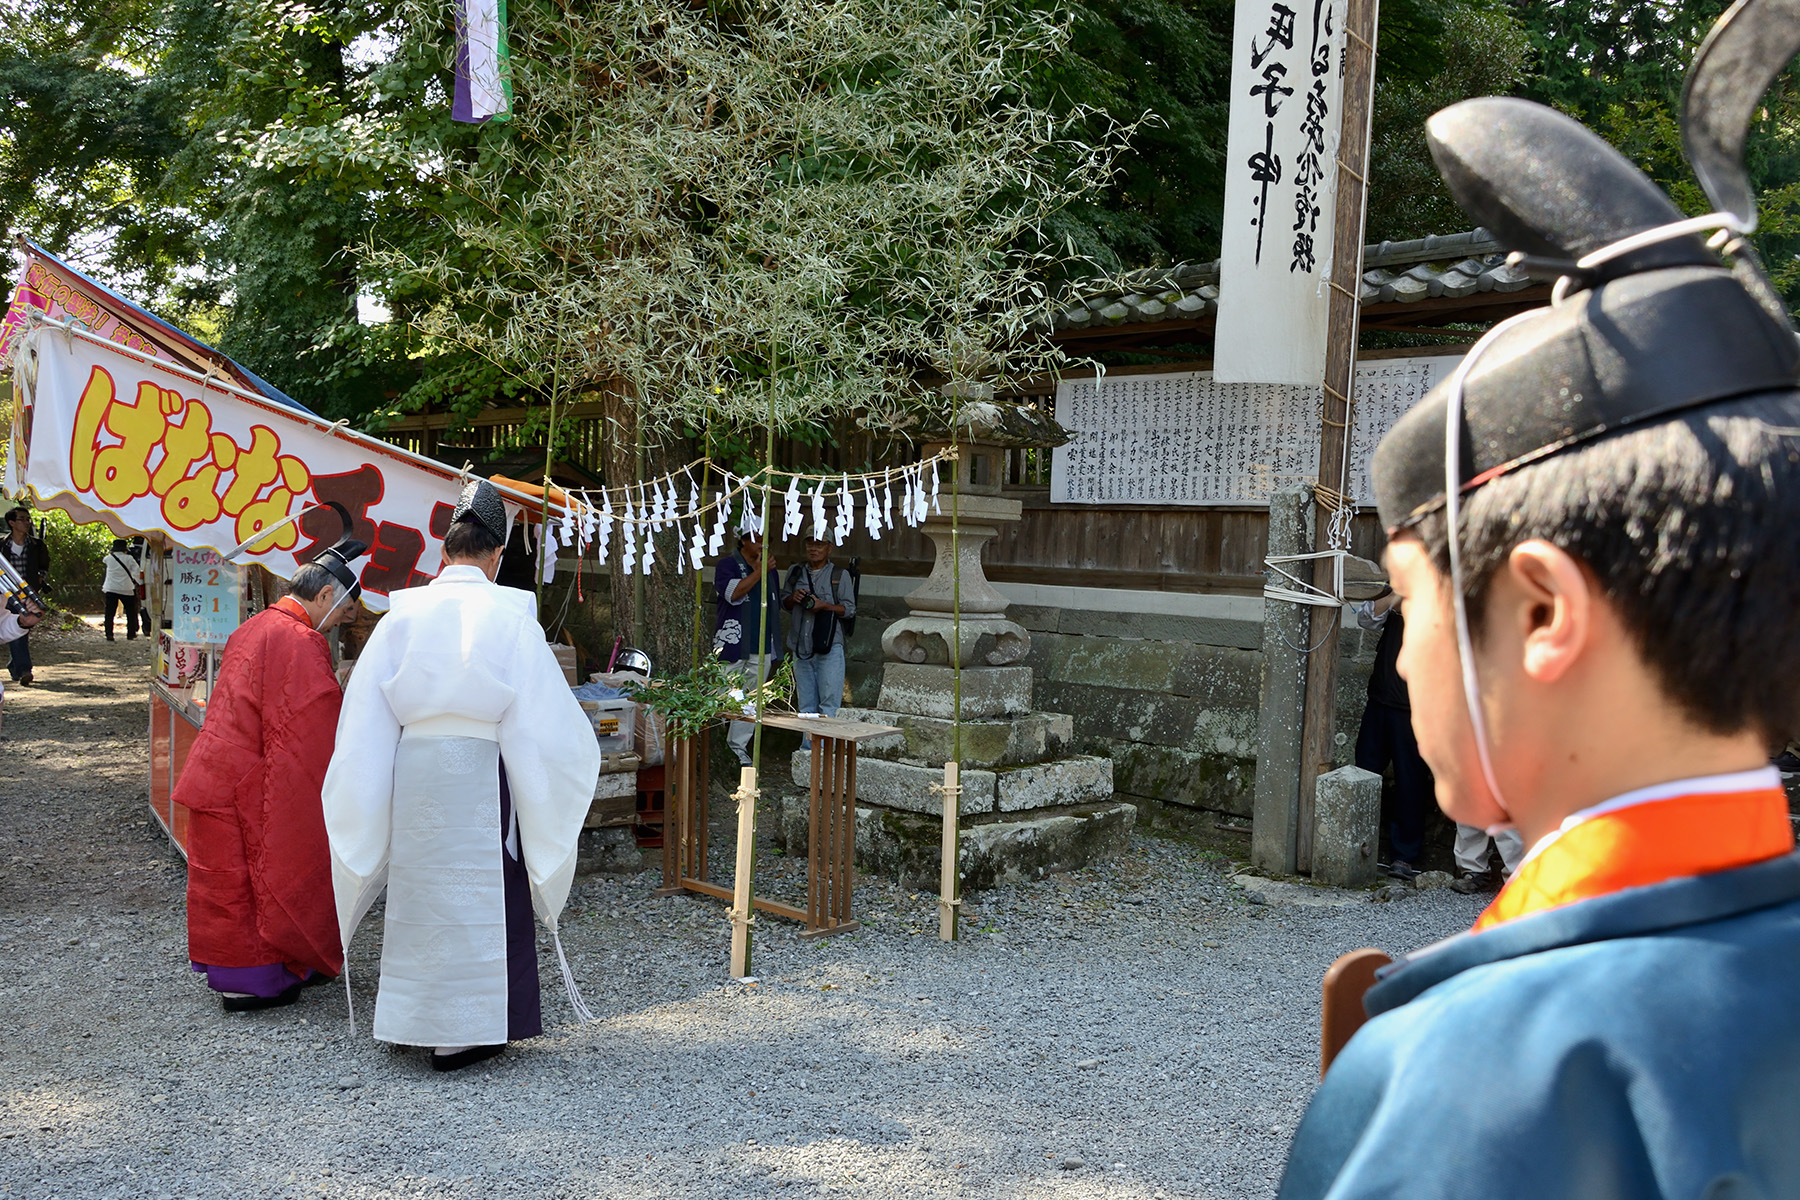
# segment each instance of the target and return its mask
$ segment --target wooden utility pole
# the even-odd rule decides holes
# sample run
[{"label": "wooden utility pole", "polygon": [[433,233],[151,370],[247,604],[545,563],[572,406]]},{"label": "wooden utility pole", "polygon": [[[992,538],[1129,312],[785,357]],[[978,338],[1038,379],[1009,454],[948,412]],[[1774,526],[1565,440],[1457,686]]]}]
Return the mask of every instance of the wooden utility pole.
[{"label": "wooden utility pole", "polygon": [[[1337,509],[1348,500],[1343,497],[1360,321],[1360,292],[1365,224],[1370,125],[1375,69],[1379,0],[1348,0],[1344,54],[1343,113],[1338,155],[1316,512],[1315,549],[1327,549],[1330,524]],[[1316,776],[1331,769],[1334,747],[1339,608],[1310,606],[1308,647],[1316,647],[1309,656],[1304,706],[1296,862],[1298,871],[1311,873]],[[1330,590],[1333,564],[1326,559],[1314,563],[1313,586]]]}]

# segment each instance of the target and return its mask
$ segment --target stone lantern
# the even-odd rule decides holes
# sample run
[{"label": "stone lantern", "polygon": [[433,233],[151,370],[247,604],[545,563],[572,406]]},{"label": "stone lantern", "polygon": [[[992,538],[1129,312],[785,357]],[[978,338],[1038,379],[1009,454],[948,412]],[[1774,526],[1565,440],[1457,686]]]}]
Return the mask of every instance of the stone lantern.
[{"label": "stone lantern", "polygon": [[[985,578],[981,552],[1006,523],[1021,519],[1022,504],[1001,494],[1010,450],[1062,445],[1070,435],[1039,409],[994,400],[991,388],[964,386],[944,390],[963,401],[956,412],[954,440],[947,429],[924,438],[927,458],[955,445],[956,496],[953,502],[949,478],[940,478],[939,501],[922,528],[937,549],[932,571],[906,598],[910,612],[888,626],[881,637],[886,661],[876,709],[841,709],[839,716],[896,726],[901,732],[859,744],[857,848],[863,866],[934,890],[938,876],[943,765],[954,756],[961,762],[960,867],[965,887],[980,888],[1083,866],[1121,850],[1136,817],[1135,807],[1113,799],[1111,759],[1070,753],[1074,727],[1069,715],[1031,710],[1033,670],[1026,662],[1031,643],[1027,629],[1007,617],[1008,600]],[[810,766],[804,749],[794,756],[794,779],[807,779]],[[955,690],[960,665],[960,723]]]},{"label": "stone lantern", "polygon": [[963,667],[963,717],[993,717],[1030,708],[1031,670],[1020,666],[1030,649],[1029,632],[1006,616],[1008,601],[985,577],[981,554],[1003,525],[1021,519],[1021,502],[1001,497],[1009,451],[1025,447],[1049,448],[1065,443],[1070,435],[1038,409],[992,400],[992,388],[964,388],[954,444],[946,432],[924,443],[925,458],[955,448],[957,457],[948,465],[956,480],[940,479],[939,504],[928,514],[921,531],[932,540],[936,552],[931,574],[906,597],[910,612],[883,631],[882,647],[890,664],[884,673],[881,707],[913,712],[923,706],[934,716],[952,716],[952,667]]}]

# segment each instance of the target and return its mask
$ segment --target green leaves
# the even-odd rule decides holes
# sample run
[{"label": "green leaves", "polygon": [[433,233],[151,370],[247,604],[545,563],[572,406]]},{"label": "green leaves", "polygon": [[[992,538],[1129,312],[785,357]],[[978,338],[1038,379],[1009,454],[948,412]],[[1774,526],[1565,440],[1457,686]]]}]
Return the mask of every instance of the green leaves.
[{"label": "green leaves", "polygon": [[793,690],[792,663],[785,662],[760,686],[747,690],[737,666],[706,653],[692,670],[669,678],[626,684],[622,689],[628,698],[650,707],[665,717],[673,737],[695,736],[722,719],[789,706]]}]

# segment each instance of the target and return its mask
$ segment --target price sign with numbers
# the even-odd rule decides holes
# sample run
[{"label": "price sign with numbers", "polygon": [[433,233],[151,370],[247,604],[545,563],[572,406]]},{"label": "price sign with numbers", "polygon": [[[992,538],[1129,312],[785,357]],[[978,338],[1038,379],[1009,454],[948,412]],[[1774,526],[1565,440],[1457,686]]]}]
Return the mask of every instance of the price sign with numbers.
[{"label": "price sign with numbers", "polygon": [[239,589],[240,567],[222,562],[219,554],[210,550],[194,550],[178,547],[174,549],[173,613],[173,641],[222,645],[239,624]]}]

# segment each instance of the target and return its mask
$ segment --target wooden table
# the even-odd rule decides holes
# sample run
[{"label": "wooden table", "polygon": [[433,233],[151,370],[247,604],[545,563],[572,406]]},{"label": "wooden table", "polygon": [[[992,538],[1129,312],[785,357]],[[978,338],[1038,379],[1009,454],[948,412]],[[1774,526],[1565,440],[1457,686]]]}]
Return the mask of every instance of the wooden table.
[{"label": "wooden table", "polygon": [[[805,924],[804,938],[851,932],[860,924],[853,917],[856,744],[868,738],[900,732],[897,727],[833,718],[769,714],[761,719],[763,725],[812,735],[807,906],[803,909],[759,896],[754,898],[755,908]],[[707,876],[708,800],[708,736],[704,734],[671,741],[667,760],[669,817],[664,839],[664,885],[656,895],[696,893],[732,902],[732,890],[710,881]]]}]

